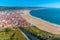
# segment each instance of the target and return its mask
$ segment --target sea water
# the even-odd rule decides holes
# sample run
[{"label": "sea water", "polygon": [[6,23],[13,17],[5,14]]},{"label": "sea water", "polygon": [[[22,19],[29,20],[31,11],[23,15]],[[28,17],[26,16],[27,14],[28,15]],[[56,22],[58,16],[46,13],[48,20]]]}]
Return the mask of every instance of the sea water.
[{"label": "sea water", "polygon": [[60,25],[60,8],[46,8],[44,9],[37,10],[33,10],[29,13],[33,16],[39,18],[52,23]]}]

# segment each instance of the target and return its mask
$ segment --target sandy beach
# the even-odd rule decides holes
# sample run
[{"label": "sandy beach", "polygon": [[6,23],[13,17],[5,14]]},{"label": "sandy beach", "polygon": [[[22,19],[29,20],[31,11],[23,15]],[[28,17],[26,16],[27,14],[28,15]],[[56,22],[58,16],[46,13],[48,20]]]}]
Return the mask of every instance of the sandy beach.
[{"label": "sandy beach", "polygon": [[30,23],[34,25],[41,30],[43,30],[53,34],[60,34],[60,27],[57,26],[44,21],[44,20],[39,19],[34,17],[29,14],[30,10],[25,10],[24,9],[23,14],[20,15],[24,18]]}]

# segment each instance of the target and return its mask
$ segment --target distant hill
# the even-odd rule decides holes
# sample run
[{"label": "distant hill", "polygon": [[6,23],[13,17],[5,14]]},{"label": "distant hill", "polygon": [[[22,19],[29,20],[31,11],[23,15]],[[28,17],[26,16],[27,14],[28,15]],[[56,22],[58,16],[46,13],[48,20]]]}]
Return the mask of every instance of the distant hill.
[{"label": "distant hill", "polygon": [[32,10],[33,9],[44,8],[42,7],[12,7],[0,6],[0,11],[3,10],[16,10],[23,9],[27,9]]}]

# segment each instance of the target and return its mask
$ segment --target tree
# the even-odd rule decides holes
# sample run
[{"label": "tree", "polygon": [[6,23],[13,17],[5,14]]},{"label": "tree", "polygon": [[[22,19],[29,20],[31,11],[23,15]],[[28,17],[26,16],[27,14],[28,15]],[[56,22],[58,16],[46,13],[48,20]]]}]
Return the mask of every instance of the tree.
[{"label": "tree", "polygon": [[7,28],[4,28],[4,32],[7,33],[12,29]]}]

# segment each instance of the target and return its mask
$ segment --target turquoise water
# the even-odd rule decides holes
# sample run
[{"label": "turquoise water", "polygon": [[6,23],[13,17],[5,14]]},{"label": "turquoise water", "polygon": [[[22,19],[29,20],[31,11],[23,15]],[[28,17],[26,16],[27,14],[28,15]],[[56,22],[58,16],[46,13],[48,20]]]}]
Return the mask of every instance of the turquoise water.
[{"label": "turquoise water", "polygon": [[43,20],[56,24],[60,25],[60,8],[45,8],[47,9],[36,10],[32,10],[30,13],[32,16],[43,19]]}]

